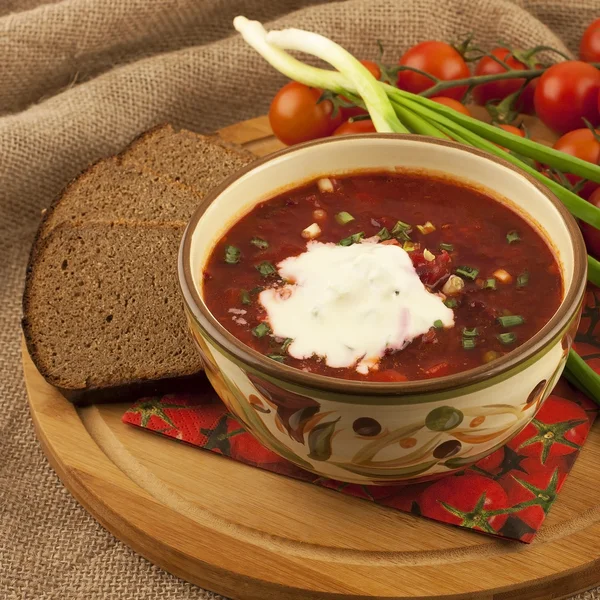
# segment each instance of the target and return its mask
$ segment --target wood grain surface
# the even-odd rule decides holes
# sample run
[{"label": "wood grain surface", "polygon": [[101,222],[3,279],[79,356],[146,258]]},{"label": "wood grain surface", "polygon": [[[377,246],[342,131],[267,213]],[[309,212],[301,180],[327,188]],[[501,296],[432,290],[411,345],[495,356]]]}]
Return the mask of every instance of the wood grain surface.
[{"label": "wood grain surface", "polygon": [[[238,600],[387,599],[443,598],[484,600],[563,598],[600,583],[600,423],[596,423],[574,468],[534,543],[526,546],[443,525],[260,470],[123,424],[120,419],[127,406],[120,404],[75,408],[40,376],[23,347],[23,365],[33,420],[43,449],[66,487],[107,529],[146,558],[174,574],[203,587]],[[264,156],[280,147],[264,116],[221,130],[222,137]],[[551,141],[548,133],[531,121],[532,135]]]}]

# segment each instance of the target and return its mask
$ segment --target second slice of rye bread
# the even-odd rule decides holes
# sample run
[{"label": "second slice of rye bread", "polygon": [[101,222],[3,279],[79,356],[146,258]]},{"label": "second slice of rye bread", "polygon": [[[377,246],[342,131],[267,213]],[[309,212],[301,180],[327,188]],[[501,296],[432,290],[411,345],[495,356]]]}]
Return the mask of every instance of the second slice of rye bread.
[{"label": "second slice of rye bread", "polygon": [[136,395],[176,390],[173,379],[192,376],[201,370],[202,365],[187,329],[177,281],[177,269],[173,265],[183,228],[169,226],[137,227],[96,223],[86,226],[58,225],[39,246],[29,273],[30,283],[25,292],[23,329],[31,357],[44,377],[74,401],[111,401],[135,399]]},{"label": "second slice of rye bread", "polygon": [[104,401],[134,400],[143,395],[165,393],[196,386],[202,365],[187,329],[177,278],[177,253],[185,225],[205,194],[230,174],[253,160],[254,156],[241,148],[229,145],[214,136],[205,136],[163,125],[144,133],[118,156],[98,161],[68,185],[46,212],[30,256],[23,302],[23,328],[29,352],[40,373],[75,403]]}]

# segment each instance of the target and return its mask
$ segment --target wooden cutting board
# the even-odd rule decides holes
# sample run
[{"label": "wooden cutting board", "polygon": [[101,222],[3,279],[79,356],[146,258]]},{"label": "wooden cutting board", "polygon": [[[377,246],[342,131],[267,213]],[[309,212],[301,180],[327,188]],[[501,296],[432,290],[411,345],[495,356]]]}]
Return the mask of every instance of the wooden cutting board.
[{"label": "wooden cutting board", "polygon": [[[439,524],[267,472],[136,429],[120,422],[127,405],[102,405],[76,409],[40,376],[23,346],[23,364],[32,416],[41,445],[64,484],[98,521],[137,552],[177,576],[224,595],[240,600],[389,599],[442,598],[456,600],[528,600],[566,597],[600,583],[600,422],[596,423],[573,470],[534,543],[526,546]],[[223,129],[221,136],[262,156],[280,148],[264,116]],[[548,131],[534,121],[529,121],[531,136],[551,141]]]}]

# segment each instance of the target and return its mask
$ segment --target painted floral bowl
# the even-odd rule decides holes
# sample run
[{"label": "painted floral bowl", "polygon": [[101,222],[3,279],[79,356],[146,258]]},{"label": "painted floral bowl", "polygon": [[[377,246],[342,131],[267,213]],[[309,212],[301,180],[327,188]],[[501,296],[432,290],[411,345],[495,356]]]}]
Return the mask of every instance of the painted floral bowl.
[{"label": "painted floral bowl", "polygon": [[[450,142],[415,135],[373,135],[334,137],[290,148],[248,165],[210,193],[191,219],[183,238],[179,259],[179,275],[189,326],[201,353],[208,378],[227,407],[265,446],[303,468],[329,478],[363,484],[393,484],[437,477],[467,466],[489,454],[519,432],[531,420],[560,377],[579,321],[586,279],[585,247],[576,223],[556,197],[532,178],[499,158]],[[319,177],[367,171],[393,170],[399,168],[439,173],[478,187],[515,208],[541,231],[554,247],[564,280],[563,301],[554,316],[533,338],[500,359],[462,373],[422,381],[383,383],[343,380],[305,372],[267,358],[235,339],[211,314],[202,299],[202,271],[216,242],[238,218],[269,197]]]}]

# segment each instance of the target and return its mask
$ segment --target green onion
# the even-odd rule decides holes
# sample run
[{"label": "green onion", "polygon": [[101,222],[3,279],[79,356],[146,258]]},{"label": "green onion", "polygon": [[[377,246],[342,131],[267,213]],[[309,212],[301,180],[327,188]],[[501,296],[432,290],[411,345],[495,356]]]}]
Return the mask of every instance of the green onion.
[{"label": "green onion", "polygon": [[525,320],[522,316],[518,315],[512,315],[508,316],[501,316],[496,319],[502,327],[512,327],[523,324]]},{"label": "green onion", "polygon": [[250,243],[258,248],[263,250],[268,248],[269,247],[269,243],[265,240],[261,238],[257,237],[253,237]]},{"label": "green onion", "polygon": [[453,244],[445,243],[440,243],[439,245],[439,249],[441,250],[445,250],[448,252],[453,252],[454,250],[454,246]]},{"label": "green onion", "polygon": [[420,233],[424,235],[429,235],[427,234],[431,233],[436,230],[436,227],[429,221],[428,221],[423,225],[418,225],[416,226]]},{"label": "green onion", "polygon": [[256,287],[251,289],[249,292],[251,295],[255,295],[260,293],[264,288],[260,286],[258,286]]},{"label": "green onion", "polygon": [[273,264],[267,261],[264,261],[257,265],[256,264],[256,268],[263,277],[268,277],[272,275],[277,273],[276,269]]},{"label": "green onion", "polygon": [[239,249],[234,246],[228,245],[225,249],[225,257],[224,259],[226,263],[231,264],[235,264],[239,263],[241,253]]},{"label": "green onion", "polygon": [[458,303],[456,299],[452,298],[447,298],[444,302],[445,306],[449,308],[453,308],[457,307]]},{"label": "green onion", "polygon": [[473,328],[464,328],[462,329],[462,333],[463,337],[469,338],[476,337],[479,335],[479,330],[475,327]]},{"label": "green onion", "polygon": [[455,273],[462,276],[472,280],[475,280],[479,272],[479,270],[473,267],[467,266],[460,266],[456,268]]},{"label": "green onion", "polygon": [[281,347],[281,351],[284,355],[286,353],[290,345],[293,341],[293,339],[291,338],[286,338],[283,343]]},{"label": "green onion", "polygon": [[349,213],[345,211],[340,212],[335,215],[335,219],[339,225],[344,225],[354,220],[354,217]]},{"label": "green onion", "polygon": [[490,278],[485,280],[484,284],[483,289],[487,289],[496,290],[496,279],[494,278]]},{"label": "green onion", "polygon": [[364,236],[364,232],[359,232],[341,240],[338,244],[338,245],[343,246],[349,246],[359,242]]},{"label": "green onion", "polygon": [[439,319],[434,321],[433,326],[436,329],[442,329],[444,326],[442,320]]},{"label": "green onion", "polygon": [[512,244],[521,240],[520,236],[518,232],[514,230],[510,231],[506,234],[506,237],[508,244]]},{"label": "green onion", "polygon": [[260,338],[266,335],[271,332],[269,325],[263,322],[252,329],[252,334],[256,337]]},{"label": "green onion", "polygon": [[574,351],[570,350],[564,373],[565,377],[579,389],[600,405],[600,379],[593,369]]},{"label": "green onion", "polygon": [[407,252],[411,252],[415,250],[415,245],[413,242],[409,241],[405,241],[403,244],[402,248]]},{"label": "green onion", "polygon": [[285,360],[285,356],[280,355],[276,354],[267,354],[266,356],[271,359],[278,362],[283,363]]},{"label": "green onion", "polygon": [[247,305],[251,304],[251,301],[249,293],[247,290],[242,289],[240,293],[241,297],[241,303],[245,305]]},{"label": "green onion", "polygon": [[385,241],[391,239],[392,236],[386,227],[383,227],[377,234],[381,241]]},{"label": "green onion", "polygon": [[410,225],[399,220],[395,225],[391,231],[391,235],[395,237],[406,241],[410,241],[409,233],[412,229]]},{"label": "green onion", "polygon": [[508,345],[512,344],[516,341],[517,337],[515,333],[511,332],[507,332],[509,333],[502,333],[497,336],[497,339],[504,345]]},{"label": "green onion", "polygon": [[463,338],[462,341],[462,347],[465,349],[473,349],[476,347],[476,343],[475,339],[471,338]]},{"label": "green onion", "polygon": [[588,255],[588,280],[596,286],[600,286],[600,262]]},{"label": "green onion", "polygon": [[525,287],[528,283],[529,279],[529,273],[526,271],[517,277],[517,288],[521,288]]}]

